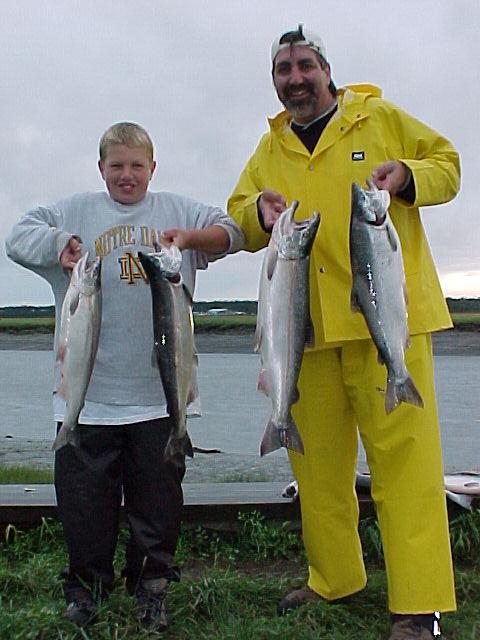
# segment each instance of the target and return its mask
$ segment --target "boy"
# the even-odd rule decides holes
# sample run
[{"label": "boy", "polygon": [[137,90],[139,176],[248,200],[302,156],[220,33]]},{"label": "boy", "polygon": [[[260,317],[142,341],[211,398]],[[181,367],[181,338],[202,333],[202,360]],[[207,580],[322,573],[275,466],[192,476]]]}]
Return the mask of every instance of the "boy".
[{"label": "boy", "polygon": [[[67,445],[55,452],[55,483],[59,516],[65,532],[70,562],[63,589],[67,604],[65,617],[82,627],[95,619],[97,598],[111,590],[114,578],[112,563],[117,540],[119,510],[123,491],[130,536],[127,547],[125,575],[127,589],[138,598],[138,617],[144,626],[154,626],[159,632],[166,628],[165,596],[169,581],[179,579],[179,568],[173,563],[183,503],[181,483],[186,468],[183,454],[167,462],[162,459],[170,428],[158,370],[151,362],[153,335],[150,288],[136,253],[152,251],[159,237],[183,250],[181,271],[185,284],[193,294],[196,270],[207,268],[208,262],[241,249],[244,235],[227,214],[216,208],[167,192],[154,193],[147,189],[156,166],[150,137],[142,127],[128,122],[111,125],[100,141],[99,169],[109,192],[81,193],[46,207],[40,206],[26,213],[14,227],[6,241],[7,254],[14,261],[44,277],[51,285],[55,299],[56,315],[58,319],[72,269],[83,252],[102,257],[102,324],[94,369],[78,426],[79,448]],[[63,400],[54,392],[53,400],[55,421],[62,423],[65,407]],[[59,365],[55,366],[55,389],[59,383]]]}]

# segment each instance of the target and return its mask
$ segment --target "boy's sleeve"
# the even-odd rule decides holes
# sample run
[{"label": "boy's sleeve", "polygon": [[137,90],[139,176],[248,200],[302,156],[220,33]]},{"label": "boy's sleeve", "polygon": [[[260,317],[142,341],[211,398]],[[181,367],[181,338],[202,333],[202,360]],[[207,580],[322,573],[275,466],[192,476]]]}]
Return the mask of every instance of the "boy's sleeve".
[{"label": "boy's sleeve", "polygon": [[196,219],[196,228],[201,229],[214,225],[222,227],[227,233],[229,237],[229,246],[226,251],[218,254],[206,254],[201,252],[197,252],[197,256],[198,268],[206,268],[208,262],[212,262],[221,258],[228,254],[233,254],[243,249],[244,243],[244,233],[230,216],[218,207],[199,204]]},{"label": "boy's sleeve", "polygon": [[72,235],[61,229],[63,217],[57,206],[53,205],[49,207],[38,207],[26,213],[12,229],[6,240],[5,246],[8,257],[18,264],[35,271],[59,266],[59,257]]}]

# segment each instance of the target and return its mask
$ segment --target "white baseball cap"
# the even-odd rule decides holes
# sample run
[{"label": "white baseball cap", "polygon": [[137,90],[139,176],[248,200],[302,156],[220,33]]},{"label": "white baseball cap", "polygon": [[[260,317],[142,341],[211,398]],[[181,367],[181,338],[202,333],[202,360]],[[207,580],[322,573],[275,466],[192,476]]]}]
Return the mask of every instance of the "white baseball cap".
[{"label": "white baseball cap", "polygon": [[320,36],[313,32],[304,28],[302,24],[299,24],[296,30],[286,32],[274,40],[271,47],[271,61],[273,63],[277,54],[281,50],[291,46],[306,46],[321,55],[327,61],[327,55],[326,48]]}]

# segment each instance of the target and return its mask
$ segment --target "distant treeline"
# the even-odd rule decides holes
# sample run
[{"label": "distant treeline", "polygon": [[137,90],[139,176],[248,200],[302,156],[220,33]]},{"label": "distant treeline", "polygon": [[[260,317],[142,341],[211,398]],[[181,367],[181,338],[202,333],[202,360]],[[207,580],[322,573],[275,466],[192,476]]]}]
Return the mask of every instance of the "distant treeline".
[{"label": "distant treeline", "polygon": [[[241,300],[231,301],[219,300],[217,301],[202,301],[194,302],[193,309],[195,313],[205,313],[211,309],[227,309],[233,312],[240,312],[254,316],[257,312],[257,301],[247,300]],[[14,307],[0,307],[0,317],[8,318],[9,317],[30,317],[47,318],[54,317],[54,306],[16,306]],[[480,298],[446,298],[447,304],[450,312],[455,313],[467,312],[468,313],[480,312]]]},{"label": "distant treeline", "polygon": [[[251,315],[255,315],[257,311],[257,301],[252,301],[246,300],[244,301],[204,301],[194,302],[193,308],[194,312],[201,313],[205,313],[210,309],[222,308],[231,310],[233,312],[241,312]],[[0,318],[10,318],[15,317],[30,318],[28,317],[47,318],[54,317],[54,306],[28,306],[24,306],[4,307],[0,307]]]}]

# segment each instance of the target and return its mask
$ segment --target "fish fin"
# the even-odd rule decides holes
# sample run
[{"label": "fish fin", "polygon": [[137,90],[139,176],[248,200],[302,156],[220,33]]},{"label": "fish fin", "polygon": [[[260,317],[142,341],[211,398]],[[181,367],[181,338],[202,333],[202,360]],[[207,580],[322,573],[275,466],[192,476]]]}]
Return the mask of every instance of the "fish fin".
[{"label": "fish fin", "polygon": [[407,403],[416,406],[420,408],[424,408],[424,402],[410,376],[404,380],[395,384],[393,380],[388,379],[387,384],[387,388],[385,400],[385,409],[387,414],[391,413],[401,402]]},{"label": "fish fin", "polygon": [[260,323],[257,323],[254,339],[254,351],[255,353],[259,353],[261,348],[262,340],[263,333],[262,330]]},{"label": "fish fin", "polygon": [[388,239],[393,252],[397,252],[399,248],[397,238],[393,225],[390,221],[386,227]]},{"label": "fish fin", "polygon": [[57,389],[56,388],[56,393],[65,399],[66,397],[66,392],[65,379],[63,374],[62,373],[60,383]]},{"label": "fish fin", "polygon": [[266,269],[267,279],[270,280],[272,279],[274,273],[278,258],[278,254],[277,250],[268,250],[267,259]]},{"label": "fish fin", "polygon": [[309,347],[313,347],[315,344],[315,332],[313,323],[310,316],[309,315],[306,326],[305,339],[305,346]]},{"label": "fish fin", "polygon": [[77,447],[79,446],[79,438],[77,433],[75,429],[70,426],[63,424],[58,433],[56,437],[52,446],[52,450],[56,451],[68,444]]},{"label": "fish fin", "polygon": [[192,364],[191,374],[190,381],[190,387],[188,393],[187,401],[187,405],[193,402],[199,398],[198,377],[197,371],[198,369],[198,354],[194,353]]},{"label": "fish fin", "polygon": [[406,307],[408,307],[408,293],[407,288],[405,280],[402,285],[404,299]]},{"label": "fish fin", "polygon": [[66,352],[66,348],[64,343],[60,344],[57,350],[56,359],[59,362],[63,362],[65,357]]},{"label": "fish fin", "polygon": [[361,308],[359,298],[355,290],[355,289],[352,288],[350,300],[350,304],[352,312],[360,312]]},{"label": "fish fin", "polygon": [[298,402],[300,398],[300,393],[297,386],[293,391],[292,394],[292,404],[294,404]]},{"label": "fish fin", "polygon": [[276,450],[283,447],[304,455],[304,448],[303,443],[295,422],[291,415],[288,420],[285,428],[279,428],[275,424],[272,418],[269,419],[260,446],[260,455],[263,456]]},{"label": "fish fin", "polygon": [[263,456],[269,453],[281,448],[282,446],[279,435],[279,431],[276,427],[271,417],[267,424],[260,446],[260,455]]},{"label": "fish fin", "polygon": [[[193,300],[192,295],[189,289],[183,281],[182,279],[182,287],[185,294],[190,305],[192,306],[193,304]],[[178,273],[180,276],[181,278],[181,274],[179,271]]]},{"label": "fish fin", "polygon": [[152,368],[157,369],[158,367],[158,362],[157,360],[155,346],[152,347],[151,358],[151,364]]},{"label": "fish fin", "polygon": [[78,307],[80,298],[80,293],[77,289],[74,294],[72,296],[70,302],[70,315],[74,315]]},{"label": "fish fin", "polygon": [[183,437],[179,438],[171,434],[164,451],[164,460],[166,461],[173,460],[176,456],[180,454],[184,456],[194,457],[194,453],[192,444],[189,435],[186,433]]},{"label": "fish fin", "polygon": [[266,373],[265,368],[262,367],[259,373],[259,376],[257,386],[257,390],[262,392],[263,393],[268,397],[269,397],[269,393],[268,386],[266,378]]}]

